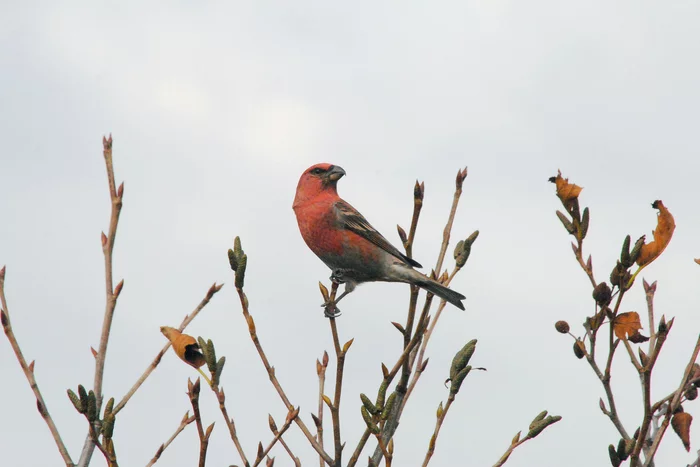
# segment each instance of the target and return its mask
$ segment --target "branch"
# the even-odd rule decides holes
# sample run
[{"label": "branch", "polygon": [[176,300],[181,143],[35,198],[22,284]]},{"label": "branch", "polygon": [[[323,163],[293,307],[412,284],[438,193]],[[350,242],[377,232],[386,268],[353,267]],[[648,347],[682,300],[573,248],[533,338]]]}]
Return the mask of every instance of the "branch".
[{"label": "branch", "polygon": [[537,415],[529,427],[529,431],[523,439],[520,439],[521,432],[518,432],[513,438],[510,445],[504,454],[494,465],[494,467],[500,467],[504,465],[514,450],[527,441],[536,437],[549,426],[561,420],[561,416],[547,416],[547,412],[546,410]]},{"label": "branch", "polygon": [[[240,302],[242,307],[242,311],[248,325],[249,333],[258,353],[267,372],[271,382],[286,407],[290,411],[294,410],[294,406],[290,402],[287,396],[276,377],[274,369],[270,364],[257,335],[254,321],[248,310],[248,300],[244,292],[241,287],[236,287]],[[329,454],[323,449],[304,423],[299,416],[294,419],[294,420],[315,450],[324,460],[329,465],[333,465],[333,460]]]},{"label": "branch", "polygon": [[[404,364],[401,377],[396,389],[396,402],[391,413],[385,422],[382,432],[382,438],[386,444],[391,440],[397,428],[402,411],[407,401],[406,397],[411,370],[411,364]],[[462,192],[463,183],[467,176],[467,168],[457,172],[455,183],[455,190],[452,204],[446,225],[443,231],[443,239],[436,263],[435,274],[440,274],[449,242],[452,228],[458,205]],[[415,335],[408,341],[406,333],[410,339],[411,328],[415,306],[415,300],[417,300],[417,288],[411,286],[411,303],[404,338],[404,347],[406,348],[409,342],[415,340],[417,344],[422,339],[429,320],[429,312],[433,297],[430,293],[426,295],[424,306]],[[381,447],[377,446],[371,460],[378,465],[383,456]],[[422,205],[423,191],[422,185],[419,193],[414,192],[414,199],[420,196]]]},{"label": "branch", "polygon": [[443,410],[441,403],[438,410],[438,414],[436,423],[433,434],[431,437],[428,450],[426,453],[424,460],[421,467],[426,467],[431,459],[434,452],[436,443],[440,430],[445,418],[447,413],[453,402],[455,398],[454,394],[450,393],[446,403]]},{"label": "branch", "polygon": [[205,467],[209,438],[212,432],[214,426],[213,422],[204,432],[199,406],[200,380],[198,377],[194,384],[188,378],[188,393],[193,409],[193,417],[195,418],[200,444],[199,460],[198,467]]},{"label": "branch", "polygon": [[699,336],[692,355],[684,373],[683,378],[671,401],[666,414],[649,450],[649,453],[643,466],[648,467],[653,460],[656,451],[670,422],[672,416],[675,410],[679,405],[682,393],[687,384],[689,378],[692,373],[694,364],[700,352],[700,336]]},{"label": "branch", "polygon": [[[325,383],[325,377],[329,359],[328,353],[324,351],[322,361],[317,360],[317,374],[319,379],[318,402],[318,416],[314,419],[317,429],[317,439],[320,446],[323,447],[323,421],[324,403],[323,399]],[[322,456],[319,456],[320,467],[324,467],[325,463]]]},{"label": "branch", "polygon": [[57,446],[63,460],[67,467],[74,467],[73,462],[64,444],[56,426],[50,414],[40,391],[34,375],[34,362],[28,365],[27,364],[17,340],[12,329],[9,312],[4,290],[4,285],[6,268],[4,265],[0,270],[0,302],[2,306],[0,309],[0,319],[3,329],[34,394],[37,402],[37,409],[47,425]]},{"label": "branch", "polygon": [[[434,329],[446,305],[446,301],[442,300],[439,305],[435,315],[431,321],[429,326],[424,335],[423,338],[416,362],[416,369],[412,377],[406,393],[405,400],[409,398],[424,370],[427,365],[428,359],[424,360],[424,355]],[[448,277],[444,285],[448,286],[455,275],[461,268],[456,266]]]},{"label": "branch", "polygon": [[[104,257],[106,302],[99,347],[95,357],[95,365],[94,390],[97,400],[97,409],[99,414],[102,401],[102,388],[107,347],[117,299],[123,285],[123,280],[114,288],[113,284],[112,257],[118,222],[121,210],[124,187],[123,182],[117,190],[115,181],[112,156],[112,138],[110,134],[109,138],[103,137],[103,153],[106,166],[111,204],[111,213],[108,234],[102,233],[101,240]],[[89,435],[84,445],[78,465],[84,467],[89,464],[94,447]]]},{"label": "branch", "polygon": [[184,429],[191,423],[195,421],[195,417],[189,415],[189,410],[181,420],[180,424],[172,436],[163,444],[159,447],[154,456],[145,467],[150,467],[154,465],[159,459],[162,454],[165,450]]},{"label": "branch", "polygon": [[[298,417],[299,411],[299,407],[288,413],[284,424],[281,430],[277,431],[276,429],[272,430],[275,436],[265,449],[261,451],[259,450],[255,463],[254,462],[253,467],[257,467],[262,461],[276,443],[281,440],[283,435],[288,429],[291,425],[294,420]],[[270,424],[271,429],[275,428],[274,421],[270,414],[269,418],[271,423]]]},{"label": "branch", "polygon": [[[341,444],[340,421],[340,405],[341,399],[345,357],[348,350],[352,344],[353,340],[348,341],[341,349],[337,328],[336,319],[332,316],[329,320],[331,329],[336,357],[336,377],[333,404],[330,407],[333,427],[335,455],[334,464],[337,467],[341,466],[342,453],[343,445]],[[331,297],[331,301],[335,300],[338,284],[334,282],[332,285]]]},{"label": "branch", "polygon": [[229,417],[227,409],[225,405],[225,394],[223,388],[218,388],[212,387],[212,389],[216,395],[221,412],[229,430],[230,436],[238,452],[245,467],[250,465],[246,457],[239,439],[238,440],[235,424],[233,418]]},{"label": "branch", "polygon": [[348,464],[348,467],[354,467],[356,464],[362,451],[364,448],[371,434],[369,428],[366,428]]},{"label": "branch", "polygon": [[[89,436],[93,443],[99,450],[103,455],[107,463],[108,467],[118,467],[116,456],[113,450],[113,444],[109,448],[105,446],[99,441],[98,434],[95,427],[95,423],[88,421],[89,425],[88,432],[89,430]],[[106,441],[111,444],[112,440],[110,439]]]},{"label": "branch", "polygon": [[[156,368],[164,355],[171,345],[169,340],[157,355],[141,376],[127,393],[115,407],[114,412],[115,415],[122,409],[134,394]],[[193,311],[190,315],[186,315],[178,329],[181,332],[189,325],[204,307],[208,304],[211,299],[224,285],[214,283],[208,290],[206,295]]]}]

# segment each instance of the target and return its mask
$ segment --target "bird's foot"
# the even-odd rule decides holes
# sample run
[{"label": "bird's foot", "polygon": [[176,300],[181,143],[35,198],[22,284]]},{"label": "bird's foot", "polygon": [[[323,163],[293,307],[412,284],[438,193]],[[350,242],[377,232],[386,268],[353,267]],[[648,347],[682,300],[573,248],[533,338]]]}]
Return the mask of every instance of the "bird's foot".
[{"label": "bird's foot", "polygon": [[339,308],[337,308],[335,301],[328,301],[321,305],[324,309],[324,316],[328,318],[336,318],[340,316],[341,312]]},{"label": "bird's foot", "polygon": [[339,268],[337,269],[333,269],[331,274],[330,279],[333,283],[339,284],[343,284],[348,280],[346,279],[345,274],[346,270]]}]

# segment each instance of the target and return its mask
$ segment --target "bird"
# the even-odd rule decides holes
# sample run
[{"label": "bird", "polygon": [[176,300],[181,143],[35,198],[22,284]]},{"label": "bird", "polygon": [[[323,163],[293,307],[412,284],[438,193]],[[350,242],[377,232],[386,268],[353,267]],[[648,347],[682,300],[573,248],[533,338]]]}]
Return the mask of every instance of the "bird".
[{"label": "bird", "polygon": [[310,167],[302,173],[297,186],[293,207],[301,235],[307,245],[332,271],[330,278],[332,282],[345,285],[345,291],[331,303],[324,303],[326,316],[330,318],[339,315],[336,304],[360,283],[380,281],[409,283],[420,287],[463,310],[465,296],[448,288],[414,269],[422,267],[418,262],[402,253],[374,228],[359,211],[338,196],[337,183],[346,173],[342,167],[327,163],[319,163]]}]

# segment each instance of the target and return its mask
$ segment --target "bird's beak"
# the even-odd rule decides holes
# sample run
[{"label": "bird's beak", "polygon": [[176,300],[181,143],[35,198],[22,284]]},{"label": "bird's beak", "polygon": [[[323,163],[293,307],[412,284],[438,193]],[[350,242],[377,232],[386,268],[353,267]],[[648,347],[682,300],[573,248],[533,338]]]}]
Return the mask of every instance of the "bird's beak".
[{"label": "bird's beak", "polygon": [[329,181],[335,182],[345,175],[347,173],[341,167],[337,166],[331,166],[327,174]]}]

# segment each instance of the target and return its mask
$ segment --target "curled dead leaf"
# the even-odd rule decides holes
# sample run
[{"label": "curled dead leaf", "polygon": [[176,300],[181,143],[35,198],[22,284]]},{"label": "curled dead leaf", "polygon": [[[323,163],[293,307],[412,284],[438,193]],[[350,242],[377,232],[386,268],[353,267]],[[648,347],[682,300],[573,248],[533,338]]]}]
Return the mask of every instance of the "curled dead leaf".
[{"label": "curled dead leaf", "polygon": [[622,313],[617,315],[614,320],[614,329],[615,335],[620,339],[625,340],[629,339],[632,340],[633,336],[637,335],[642,327],[639,315],[637,312],[632,311],[630,312]]},{"label": "curled dead leaf", "polygon": [[162,326],[160,329],[164,336],[169,339],[172,345],[173,349],[180,359],[195,368],[199,368],[205,364],[205,356],[200,352],[200,349],[196,339],[189,335],[181,333],[179,330],[168,326]]},{"label": "curled dead leaf", "polygon": [[640,267],[647,265],[660,256],[671,240],[675,227],[675,221],[672,215],[664,205],[660,199],[652,203],[652,207],[659,210],[657,218],[657,226],[653,233],[654,241],[643,245],[636,261]]},{"label": "curled dead leaf", "polygon": [[583,187],[581,187],[572,183],[569,183],[568,179],[563,178],[559,170],[557,176],[549,179],[550,182],[555,183],[557,195],[565,206],[575,199],[577,199]]},{"label": "curled dead leaf", "polygon": [[673,417],[671,421],[672,428],[682,441],[686,451],[690,451],[690,426],[692,422],[692,417],[689,413],[685,412],[677,412]]}]

